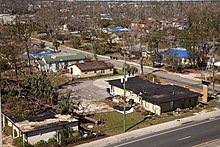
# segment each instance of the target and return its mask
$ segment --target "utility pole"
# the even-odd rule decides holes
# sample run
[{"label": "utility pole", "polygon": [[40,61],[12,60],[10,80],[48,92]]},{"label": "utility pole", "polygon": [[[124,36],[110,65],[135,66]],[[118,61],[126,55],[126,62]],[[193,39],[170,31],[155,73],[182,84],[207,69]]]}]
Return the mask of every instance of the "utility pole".
[{"label": "utility pole", "polygon": [[124,96],[124,104],[123,108],[124,112],[124,117],[123,126],[124,126],[123,129],[124,127],[124,132],[126,132],[126,67],[125,69],[126,63],[126,59],[125,50],[124,53],[124,73],[123,82]]},{"label": "utility pole", "polygon": [[142,31],[141,33],[140,36],[141,34],[140,39],[140,62],[141,74],[143,77],[144,72],[143,71],[143,61],[142,50],[143,52],[142,47]]},{"label": "utility pole", "polygon": [[[2,114],[1,101],[2,93],[1,92],[2,90],[0,86],[0,147],[4,146],[3,145],[2,142],[3,138],[2,133]],[[1,73],[0,72],[0,74],[1,74]]]},{"label": "utility pole", "polygon": [[213,76],[212,80],[213,84],[212,91],[213,89],[213,95],[215,92],[215,69],[214,65],[215,61],[214,53],[213,51],[212,64],[212,78]]},{"label": "utility pole", "polygon": [[213,91],[213,95],[215,92],[215,69],[214,65],[215,61],[215,57],[214,53],[215,47],[215,39],[213,39],[213,49],[212,62],[212,79],[213,85],[212,89]]}]

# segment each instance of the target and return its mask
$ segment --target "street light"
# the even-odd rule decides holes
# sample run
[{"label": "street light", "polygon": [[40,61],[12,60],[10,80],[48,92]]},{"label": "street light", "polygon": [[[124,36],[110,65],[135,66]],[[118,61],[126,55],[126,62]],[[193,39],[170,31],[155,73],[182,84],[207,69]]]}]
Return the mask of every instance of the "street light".
[{"label": "street light", "polygon": [[213,73],[212,77],[213,76],[212,80],[213,84],[213,90],[212,88],[213,92],[214,95],[215,91],[215,69],[214,65],[215,61],[214,53],[213,52],[212,63],[212,73],[213,71],[212,75]]},{"label": "street light", "polygon": [[124,98],[123,113],[124,118],[123,121],[123,131],[126,132],[126,80],[127,82],[126,73],[126,67],[125,69],[126,63],[126,59],[125,58],[127,57],[124,56],[124,76],[121,80],[122,85],[123,84],[124,95],[123,99]]},{"label": "street light", "polygon": [[[122,80],[121,78],[121,84],[123,81],[124,96],[124,104],[123,109],[124,113],[123,117],[124,115],[123,125],[123,129],[125,133],[126,131],[126,105],[125,107],[126,101],[126,80],[127,82],[126,73],[126,67],[125,69],[126,63],[126,58],[125,49],[124,52],[124,76]],[[131,31],[131,30],[130,28],[116,27],[108,30],[111,32],[124,32]]]},{"label": "street light", "polygon": [[1,102],[2,92],[1,94],[2,89],[0,87],[0,147],[2,147],[3,144],[2,143],[3,138],[2,133],[2,113],[1,106]]},{"label": "street light", "polygon": [[213,76],[212,80],[213,84],[213,88],[212,91],[213,89],[213,94],[215,94],[215,67],[214,69],[215,57],[214,53],[215,47],[215,39],[213,39],[213,49],[212,53],[213,51],[212,60],[212,75],[213,73],[212,77]]}]

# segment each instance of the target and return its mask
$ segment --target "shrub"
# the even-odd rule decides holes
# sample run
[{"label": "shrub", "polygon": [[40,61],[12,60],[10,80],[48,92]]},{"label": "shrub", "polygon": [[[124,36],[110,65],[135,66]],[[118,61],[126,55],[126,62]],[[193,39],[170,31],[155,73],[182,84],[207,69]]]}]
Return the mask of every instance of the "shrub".
[{"label": "shrub", "polygon": [[48,147],[48,145],[46,141],[42,140],[41,140],[35,144],[34,143],[34,147]]},{"label": "shrub", "polygon": [[48,146],[52,147],[56,147],[59,146],[56,139],[54,138],[50,138],[48,141]]},{"label": "shrub", "polygon": [[23,147],[23,141],[22,137],[17,137],[19,138],[15,138],[13,141],[13,142],[16,146],[17,147]]},{"label": "shrub", "polygon": [[5,126],[3,130],[4,130],[4,131],[8,136],[11,135],[12,135],[12,127],[8,126]]}]

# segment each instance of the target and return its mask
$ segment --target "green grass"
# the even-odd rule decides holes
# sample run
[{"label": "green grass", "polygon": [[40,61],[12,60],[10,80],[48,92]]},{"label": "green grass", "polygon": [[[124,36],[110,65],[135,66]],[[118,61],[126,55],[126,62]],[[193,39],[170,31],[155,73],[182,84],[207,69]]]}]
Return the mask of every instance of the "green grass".
[{"label": "green grass", "polygon": [[48,76],[49,79],[53,85],[57,86],[62,85],[69,82],[69,79],[65,76],[58,72],[56,73],[49,73]]},{"label": "green grass", "polygon": [[[106,134],[111,135],[115,135],[123,132],[123,114],[116,112],[104,112],[102,113],[98,113],[94,115],[94,117],[96,120],[103,119],[104,121],[104,125],[102,126],[96,126],[92,129],[99,131],[104,131]],[[131,127],[144,119],[144,117],[139,112],[136,112],[126,115],[126,124],[127,128]],[[89,124],[84,124],[84,126],[87,126]]]},{"label": "green grass", "polygon": [[115,52],[113,53],[108,53],[104,55],[106,56],[110,56],[117,57],[121,57],[120,53],[119,52]]},{"label": "green grass", "polygon": [[[141,112],[134,112],[127,115],[126,116],[126,127],[127,131],[135,130],[141,128],[166,122],[171,121],[177,119],[183,118],[184,117],[193,116],[193,112],[186,113],[182,115],[176,116],[158,116],[148,120],[145,120],[144,117]],[[102,118],[104,121],[105,122],[103,126],[95,126],[93,129],[97,131],[102,131],[105,133],[109,135],[114,135],[118,134],[123,133],[123,114],[116,112],[106,112],[102,113],[98,113],[94,115],[94,118],[98,120]],[[88,124],[84,124],[84,126],[90,125]]]},{"label": "green grass", "polygon": [[[196,109],[184,111],[180,114],[173,115],[173,113],[172,112],[168,113],[165,113],[159,116],[155,116],[150,119],[144,119],[143,111],[141,112],[134,112],[127,115],[126,116],[126,127],[127,131],[130,131],[158,124],[167,122],[186,117],[193,116],[195,112],[199,112],[203,109],[196,108]],[[114,135],[118,134],[123,133],[123,114],[114,111],[112,112],[106,112],[94,114],[94,116],[93,118],[97,120],[104,120],[104,125],[96,126],[94,126],[93,130],[97,131],[101,131],[107,134],[108,135]],[[81,126],[85,127],[89,125],[93,125],[94,124],[86,123],[88,124],[84,124]]]}]

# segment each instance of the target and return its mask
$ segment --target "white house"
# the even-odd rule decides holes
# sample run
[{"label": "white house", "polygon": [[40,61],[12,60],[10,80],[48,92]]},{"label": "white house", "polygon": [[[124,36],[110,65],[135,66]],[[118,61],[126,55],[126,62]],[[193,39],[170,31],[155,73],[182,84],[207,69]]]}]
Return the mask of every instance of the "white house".
[{"label": "white house", "polygon": [[[12,138],[22,137],[23,138],[23,142],[27,142],[30,144],[34,144],[40,141],[40,140],[44,140],[46,141],[51,138],[54,138],[57,134],[58,136],[59,130],[60,130],[64,128],[71,128],[74,130],[78,130],[78,120],[74,118],[73,118],[69,115],[64,115],[56,114],[51,112],[42,114],[38,116],[33,116],[25,118],[18,117],[2,112],[2,121],[3,127],[8,126],[12,127]],[[56,138],[58,142],[60,141],[58,137]]]},{"label": "white house", "polygon": [[68,68],[70,73],[74,76],[79,78],[90,77],[98,76],[102,75],[106,75],[113,74],[113,69],[114,65],[109,62],[99,61],[93,61],[91,62],[77,63],[74,65],[70,65]]},{"label": "white house", "polygon": [[16,15],[4,14],[0,14],[0,25],[10,24],[14,24],[15,23]]},{"label": "white house", "polygon": [[59,54],[55,54],[48,56],[43,56],[41,60],[38,61],[38,65],[39,69],[40,69],[47,72],[56,72],[62,69],[66,69],[67,67],[68,66],[76,63],[80,63],[84,62],[85,58],[85,56],[83,54],[79,53],[70,54],[64,53],[57,53]]}]

